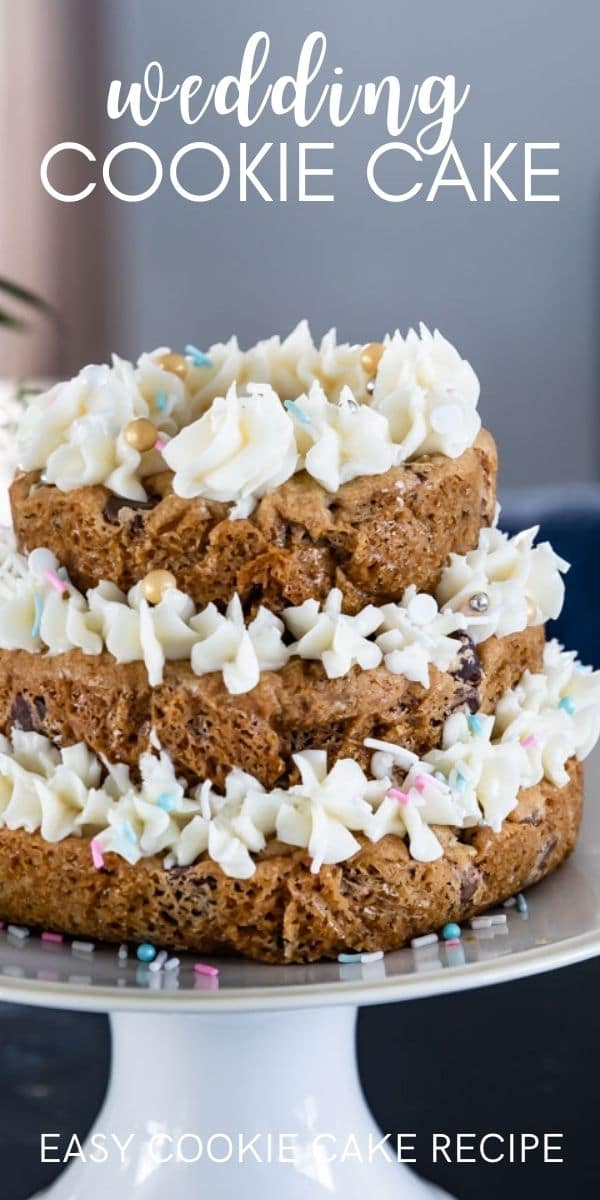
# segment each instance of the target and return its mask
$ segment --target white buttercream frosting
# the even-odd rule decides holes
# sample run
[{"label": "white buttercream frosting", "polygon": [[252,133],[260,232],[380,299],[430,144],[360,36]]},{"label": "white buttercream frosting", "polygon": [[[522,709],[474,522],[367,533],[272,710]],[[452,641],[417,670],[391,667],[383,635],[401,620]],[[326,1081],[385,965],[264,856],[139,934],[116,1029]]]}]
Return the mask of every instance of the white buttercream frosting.
[{"label": "white buttercream frosting", "polygon": [[275,392],[268,385],[248,384],[248,395],[239,396],[234,382],[224,398],[216,398],[205,414],[170,441],[164,452],[165,463],[174,471],[173,486],[175,493],[188,499],[199,496],[222,502],[234,502],[238,511],[231,515],[248,516],[259,498],[284,482],[295,472],[298,458],[293,425]]},{"label": "white buttercream frosting", "polygon": [[10,741],[0,737],[0,827],[40,832],[47,841],[58,841],[68,836],[93,837],[102,853],[115,852],[134,864],[145,856],[164,855],[166,864],[188,866],[205,853],[233,878],[250,878],[255,870],[255,858],[271,840],[307,850],[313,870],[349,859],[360,847],[359,835],[375,843],[388,834],[406,839],[412,858],[429,862],[444,854],[435,827],[467,828],[482,824],[497,831],[517,803],[519,790],[547,779],[559,787],[567,782],[566,762],[589,753],[600,732],[600,673],[583,667],[555,641],[546,647],[543,672],[525,673],[517,687],[503,695],[493,716],[456,712],[445,722],[441,749],[430,751],[421,761],[401,746],[369,740],[373,755],[370,778],[354,760],[340,759],[328,770],[326,752],[306,750],[294,757],[301,781],[289,788],[266,791],[255,779],[236,768],[227,777],[224,794],[217,791],[208,780],[191,790],[178,778],[167,753],[145,754],[140,761],[140,784],[133,783],[128,767],[102,763],[83,744],[59,750],[42,735],[14,730]]},{"label": "white buttercream frosting", "polygon": [[[539,624],[558,617],[563,605],[565,587],[560,574],[568,570],[569,564],[556,554],[548,542],[533,546],[540,527],[536,526],[510,537],[495,527],[481,529],[477,547],[463,555],[451,554],[441,577],[435,596],[445,611],[461,611],[465,617],[465,627],[477,644],[493,635],[503,637],[526,628],[527,624]],[[489,602],[483,614],[473,610],[468,601],[477,594],[484,594]]]},{"label": "white buttercream frosting", "polygon": [[397,452],[397,461],[401,462],[420,454],[442,454],[452,458],[458,457],[473,443],[481,426],[477,408],[479,396],[479,382],[471,366],[437,330],[433,334],[421,323],[419,335],[412,328],[404,339],[398,331],[386,343],[377,373],[372,407],[386,417]]},{"label": "white buttercream frosting", "polygon": [[[174,491],[185,498],[203,497],[233,504],[232,517],[248,516],[259,498],[303,468],[332,493],[357,476],[383,473],[414,455],[436,453],[457,457],[473,442],[481,425],[476,410],[479,387],[472,369],[438,332],[388,336],[372,389],[361,364],[361,346],[338,344],[333,330],[316,346],[304,321],[287,338],[271,337],[242,352],[235,338],[210,347],[205,355],[187,354],[183,378],[161,366],[168,347],[140,355],[136,366],[114,355],[112,365],[88,366],[69,382],[61,383],[30,401],[19,431],[19,461],[24,470],[40,470],[45,481],[65,491],[98,483],[131,500],[145,498],[144,479],[167,466],[174,472]],[[154,450],[140,454],[122,437],[127,423],[140,416],[152,420],[166,445],[162,454]]]},{"label": "white buttercream frosting", "polygon": [[[113,583],[103,582],[83,596],[71,583],[52,552],[37,549],[27,558],[17,553],[12,539],[0,545],[0,649],[57,654],[76,649],[96,656],[105,648],[119,662],[144,661],[152,687],[162,682],[166,661],[190,661],[197,676],[220,671],[228,690],[235,694],[252,690],[258,684],[261,672],[281,670],[292,655],[321,662],[329,678],[345,677],[355,666],[364,671],[383,665],[389,671],[428,688],[430,665],[444,672],[452,669],[460,648],[452,634],[466,629],[478,643],[495,632],[500,637],[526,627],[530,603],[534,602],[536,623],[558,614],[564,591],[560,573],[567,565],[545,544],[533,548],[533,530],[509,539],[497,530],[483,529],[478,548],[464,556],[452,555],[438,590],[438,600],[409,586],[398,604],[370,605],[354,616],[342,613],[343,593],[334,588],[322,604],[312,599],[283,611],[280,618],[264,608],[246,625],[238,596],[234,596],[224,614],[212,603],[199,613],[188,595],[175,588],[168,589],[159,605],[147,604],[140,584],[125,595]],[[489,609],[480,617],[469,608],[468,597],[483,588],[489,597]],[[442,609],[437,606],[450,594]]]}]

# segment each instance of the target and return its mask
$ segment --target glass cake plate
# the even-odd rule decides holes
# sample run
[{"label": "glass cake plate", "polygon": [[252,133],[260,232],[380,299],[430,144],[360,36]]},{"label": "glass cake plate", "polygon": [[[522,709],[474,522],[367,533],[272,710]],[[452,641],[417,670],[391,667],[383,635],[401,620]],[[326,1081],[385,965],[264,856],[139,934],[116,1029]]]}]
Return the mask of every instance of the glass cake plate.
[{"label": "glass cake plate", "polygon": [[[112,1082],[96,1130],[135,1133],[125,1164],[111,1160],[100,1167],[76,1161],[46,1195],[49,1200],[98,1200],[110,1193],[115,1200],[158,1200],[165,1192],[179,1200],[200,1196],[230,1197],[242,1191],[246,1200],[308,1200],[328,1194],[354,1200],[369,1186],[379,1200],[400,1196],[405,1200],[439,1194],[404,1167],[378,1157],[359,1171],[355,1159],[328,1161],[351,1134],[361,1142],[380,1137],[363,1101],[356,1069],[353,1036],[356,1007],[412,999],[507,981],[574,963],[600,953],[600,752],[586,762],[586,807],[579,847],[563,868],[528,892],[528,913],[506,908],[507,924],[474,930],[465,928],[460,946],[435,945],[399,951],[369,963],[268,966],[232,959],[207,959],[220,970],[218,976],[196,974],[194,957],[181,955],[179,971],[154,971],[136,961],[134,950],[122,962],[115,947],[97,944],[92,951],[44,942],[34,933],[23,941],[4,931],[0,935],[0,999],[27,1004],[110,1012],[113,1032]],[[154,1161],[154,1145],[179,1147],[179,1135],[227,1131],[232,1138],[261,1131],[295,1136],[294,1163],[240,1161],[212,1162],[204,1152],[197,1163]]]}]

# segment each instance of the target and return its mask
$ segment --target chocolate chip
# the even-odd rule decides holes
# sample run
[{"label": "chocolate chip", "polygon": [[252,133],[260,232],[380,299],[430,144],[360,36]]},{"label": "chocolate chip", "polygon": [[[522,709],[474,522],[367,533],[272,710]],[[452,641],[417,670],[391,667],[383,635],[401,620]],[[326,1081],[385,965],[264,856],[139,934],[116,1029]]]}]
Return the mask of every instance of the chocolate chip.
[{"label": "chocolate chip", "polygon": [[39,717],[42,722],[46,715],[46,705],[43,697],[38,696],[34,700],[34,706]]},{"label": "chocolate chip", "polygon": [[469,634],[463,631],[458,631],[450,635],[462,643],[458,653],[458,665],[452,672],[453,676],[474,687],[478,687],[481,682],[483,672],[480,660],[474,643]]},{"label": "chocolate chip", "polygon": [[554,836],[546,845],[541,856],[536,865],[536,873],[543,871],[558,843],[558,837]]},{"label": "chocolate chip", "polygon": [[152,510],[160,501],[160,497],[156,496],[149,496],[146,501],[139,501],[126,498],[115,495],[111,495],[106,503],[102,514],[105,521],[110,524],[117,525],[121,523],[120,513],[126,510],[138,511],[139,510]]},{"label": "chocolate chip", "polygon": [[23,732],[30,732],[35,731],[36,725],[33,712],[26,698],[20,693],[16,695],[11,707],[11,720],[13,725]]},{"label": "chocolate chip", "polygon": [[476,891],[480,881],[480,872],[474,867],[470,867],[461,875],[460,892],[460,901],[464,907],[473,897]]}]

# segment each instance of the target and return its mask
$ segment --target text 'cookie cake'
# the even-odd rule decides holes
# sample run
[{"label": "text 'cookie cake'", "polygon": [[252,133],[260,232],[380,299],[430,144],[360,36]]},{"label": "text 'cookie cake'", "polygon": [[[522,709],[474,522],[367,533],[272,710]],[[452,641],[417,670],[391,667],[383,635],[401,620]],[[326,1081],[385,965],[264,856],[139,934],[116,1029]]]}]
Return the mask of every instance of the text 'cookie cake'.
[{"label": "text 'cookie cake'", "polygon": [[307,961],[348,952],[386,950],[508,898],[555,868],[574,847],[582,807],[582,761],[600,732],[600,676],[544,635],[544,623],[562,609],[564,563],[532,529],[510,538],[496,526],[496,452],[477,415],[479,385],[472,368],[442,336],[423,329],[362,347],[337,344],[331,333],[316,347],[304,322],[285,340],[274,337],[243,352],[235,340],[179,355],[166,348],[142,355],[135,366],[116,357],[30,400],[19,429],[20,470],[10,490],[16,540],[6,537],[0,559],[0,918],[13,922],[118,942],[137,941],[212,953],[232,951],[267,961]]}]

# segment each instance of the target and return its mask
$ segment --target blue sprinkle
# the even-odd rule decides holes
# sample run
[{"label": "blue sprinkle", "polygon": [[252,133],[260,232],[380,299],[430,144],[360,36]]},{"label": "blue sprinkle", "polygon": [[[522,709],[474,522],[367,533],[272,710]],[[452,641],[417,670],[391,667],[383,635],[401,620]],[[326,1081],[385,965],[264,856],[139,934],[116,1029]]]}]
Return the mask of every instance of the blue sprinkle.
[{"label": "blue sprinkle", "polygon": [[138,960],[143,963],[148,963],[153,962],[157,954],[156,948],[151,943],[144,943],[137,948],[136,955]]},{"label": "blue sprinkle", "polygon": [[63,566],[58,569],[56,573],[57,573],[58,577],[65,581],[69,581],[69,576],[66,567]]},{"label": "blue sprinkle", "polygon": [[166,410],[168,403],[168,399],[166,393],[162,391],[157,391],[155,398],[155,404],[157,409],[162,412]]},{"label": "blue sprinkle", "polygon": [[205,366],[212,366],[212,360],[200,350],[192,344],[185,345],[185,354],[192,358],[194,366],[200,367]]},{"label": "blue sprinkle", "polygon": [[468,715],[468,723],[470,731],[476,735],[480,735],[483,731],[483,724],[479,716],[475,714]]},{"label": "blue sprinkle", "polygon": [[172,812],[175,807],[176,803],[175,799],[170,794],[164,793],[159,795],[156,801],[157,808],[158,807],[167,813]]},{"label": "blue sprinkle", "polygon": [[442,934],[444,940],[460,939],[462,934],[461,928],[458,924],[450,922],[443,927]]},{"label": "blue sprinkle", "polygon": [[576,707],[574,700],[571,696],[563,696],[558,703],[558,708],[566,711],[569,715],[573,715],[575,713]]},{"label": "blue sprinkle", "polygon": [[518,893],[516,898],[517,908],[520,913],[524,914],[528,913],[528,904],[526,899],[523,893]]},{"label": "blue sprinkle", "polygon": [[31,636],[37,639],[40,635],[44,604],[43,598],[36,592],[33,597],[35,606],[35,617],[31,632]]},{"label": "blue sprinkle", "polygon": [[287,398],[284,402],[284,408],[301,423],[307,425],[311,425],[311,420],[299,405],[294,401]]},{"label": "blue sprinkle", "polygon": [[466,788],[467,784],[467,780],[463,774],[457,770],[455,780],[455,785],[457,789],[462,791]]},{"label": "blue sprinkle", "polygon": [[137,844],[137,836],[130,821],[126,820],[123,824],[123,832],[126,838],[133,844]]},{"label": "blue sprinkle", "polygon": [[340,953],[337,957],[337,961],[342,964],[347,964],[361,962],[361,953]]}]

